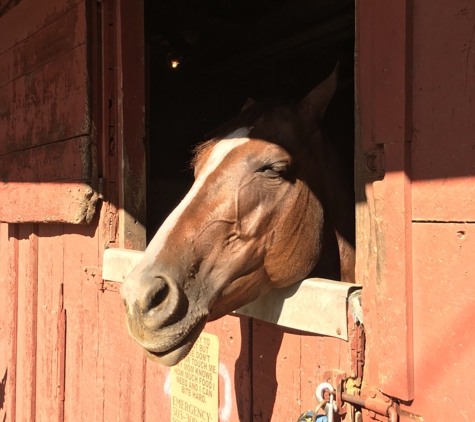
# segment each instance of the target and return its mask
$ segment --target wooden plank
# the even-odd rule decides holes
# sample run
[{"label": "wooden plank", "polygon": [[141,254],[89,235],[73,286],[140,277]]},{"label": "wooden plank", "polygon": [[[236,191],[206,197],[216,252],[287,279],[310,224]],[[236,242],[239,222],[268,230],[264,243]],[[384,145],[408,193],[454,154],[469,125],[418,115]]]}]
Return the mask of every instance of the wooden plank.
[{"label": "wooden plank", "polygon": [[9,183],[0,186],[0,221],[13,223],[18,222],[60,222],[78,224],[91,222],[94,216],[98,194],[88,185],[81,183]]},{"label": "wooden plank", "polygon": [[16,79],[0,89],[0,137],[3,141],[0,145],[0,155],[31,148],[35,146],[84,135],[90,134],[91,124],[88,85],[89,76],[87,68],[87,57],[85,44],[80,46],[47,63],[32,73]]},{"label": "wooden plank", "polygon": [[16,402],[17,352],[17,329],[18,295],[18,225],[11,225],[0,223],[0,289],[1,293],[0,298],[0,375],[3,388],[3,403],[0,412],[0,420],[7,422],[16,422]]},{"label": "wooden plank", "polygon": [[[146,376],[145,383],[146,387],[145,392],[145,422],[153,422],[161,420],[165,421],[169,421],[171,412],[170,407],[170,368],[160,365],[148,360],[145,362],[146,368]],[[138,349],[141,347],[137,344],[135,347]]]},{"label": "wooden plank", "polygon": [[[368,335],[368,351],[365,372],[366,381],[371,385],[380,387],[385,394],[404,400],[414,399],[413,379],[412,318],[411,208],[410,162],[411,120],[411,94],[412,82],[410,72],[412,55],[411,36],[412,27],[410,2],[406,0],[394,2],[358,2],[357,7],[357,54],[356,67],[358,112],[356,181],[358,200],[367,203],[357,207],[358,237],[357,279],[364,285],[363,294],[364,312],[370,317],[365,319],[365,325]],[[383,180],[372,183],[362,178],[365,164],[364,151],[376,147],[385,157],[386,173]],[[391,39],[391,48],[387,48],[387,41]]]},{"label": "wooden plank", "polygon": [[221,421],[232,422],[249,422],[253,421],[251,411],[252,407],[251,350],[250,319],[244,316],[228,316],[221,319],[207,324],[204,331],[218,336],[220,349],[219,358],[219,413]]},{"label": "wooden plank", "polygon": [[20,42],[34,34],[56,20],[77,4],[84,0],[24,0],[1,18],[0,31],[0,55],[10,49]]},{"label": "wooden plank", "polygon": [[415,388],[418,393],[410,407],[402,406],[403,409],[423,417],[424,421],[440,421],[449,419],[459,421],[470,420],[470,415],[475,413],[475,402],[471,397],[471,391],[466,389],[466,378],[474,373],[475,340],[472,326],[475,316],[475,261],[474,257],[475,243],[475,225],[448,223],[444,224],[422,223],[413,223],[414,302],[418,305],[414,308]]},{"label": "wooden plank", "polygon": [[37,420],[58,421],[62,404],[59,387],[62,381],[60,379],[59,363],[60,350],[58,350],[58,317],[61,312],[59,301],[61,285],[64,278],[63,267],[63,241],[62,236],[64,231],[63,224],[39,225],[38,238],[38,296],[37,343],[36,394],[37,398],[36,415]]},{"label": "wooden plank", "polygon": [[92,182],[93,172],[92,146],[90,137],[79,137],[33,148],[0,156],[0,179],[4,184],[10,182],[32,183],[43,182],[60,181],[64,182],[79,181]]},{"label": "wooden plank", "polygon": [[300,414],[301,393],[300,389],[301,347],[298,332],[271,324],[255,320],[253,326],[252,368],[253,374],[253,421],[284,420],[296,420]]},{"label": "wooden plank", "polygon": [[17,421],[29,422],[35,420],[36,412],[36,376],[37,320],[38,268],[38,226],[31,224],[26,224],[19,227],[19,246],[18,251],[19,255],[18,288],[18,321],[17,344],[16,417]]},{"label": "wooden plank", "polygon": [[145,147],[145,91],[143,3],[130,0],[121,0],[116,10],[117,74],[116,98],[117,102],[116,136],[121,164],[119,182],[119,247],[130,249],[145,250],[146,242],[146,190]]},{"label": "wooden plank", "polygon": [[300,335],[300,375],[300,412],[302,413],[307,410],[314,409],[316,405],[315,390],[320,383],[327,381],[324,376],[324,373],[329,370],[337,370],[344,371],[348,377],[352,374],[350,366],[351,362],[350,347],[349,343],[340,339],[328,337],[311,335]]},{"label": "wooden plank", "polygon": [[412,264],[411,260],[412,242],[410,197],[411,193],[410,179],[401,168],[408,168],[405,144],[386,144],[385,148],[387,159],[387,172],[384,180],[373,184],[374,213],[373,217],[376,228],[377,268],[372,316],[378,325],[378,337],[372,337],[368,347],[378,361],[378,372],[379,384],[385,394],[405,400],[414,398],[413,377],[413,367],[414,363],[413,346],[412,313],[413,309]]},{"label": "wooden plank", "polygon": [[468,3],[463,5],[447,0],[414,2],[414,103],[413,126],[414,135],[412,152],[413,170],[413,219],[423,221],[475,221],[475,128],[474,109],[475,95],[475,59],[473,21],[475,17],[475,5]]},{"label": "wooden plank", "polygon": [[99,256],[97,232],[97,223],[85,226],[64,225],[63,243],[64,247],[63,263],[64,283],[64,307],[67,312],[65,396],[64,409],[66,420],[73,420],[78,422],[101,421],[101,414],[96,413],[95,401],[102,399],[97,395],[98,373],[98,355],[100,346],[98,342],[98,289],[94,278],[88,277],[88,273],[84,271],[84,267],[98,267]]},{"label": "wooden plank", "polygon": [[102,377],[102,391],[98,399],[102,401],[103,407],[100,420],[109,421],[115,420],[134,421],[145,421],[145,356],[143,350],[130,336],[125,323],[124,308],[120,295],[116,292],[104,291],[98,297],[99,304],[98,327],[99,340],[97,357],[99,373]]},{"label": "wooden plank", "polygon": [[349,368],[351,360],[349,354],[349,344],[343,340],[304,333],[294,330],[287,329],[264,322],[253,320],[253,421],[286,420],[292,421],[297,419],[300,414],[316,407],[315,395],[315,389],[320,383],[325,381],[324,374],[326,370],[337,369],[349,372]]},{"label": "wooden plank", "polygon": [[[4,86],[11,81],[34,71],[48,62],[53,60],[80,45],[85,43],[87,35],[86,29],[86,20],[85,3],[83,2],[68,11],[62,16],[48,26],[40,30],[13,47],[0,54],[0,60],[2,63],[0,70],[0,87]],[[16,24],[16,26],[23,26],[23,21],[21,25]]]},{"label": "wooden plank", "polygon": [[[467,177],[448,177],[444,178],[415,180],[412,185],[413,221],[428,222],[475,222],[475,176],[469,176],[469,174],[473,174],[473,170],[467,170]],[[475,143],[462,159],[460,156],[447,160],[441,157],[454,156],[451,151],[444,152],[440,150],[435,153],[439,156],[433,158],[431,162],[438,166],[437,161],[443,167],[450,165],[455,173],[457,172],[456,168],[465,161],[466,157],[475,164],[475,157],[473,153],[475,150]],[[427,157],[423,161],[419,155],[414,162],[413,167],[427,168]],[[458,138],[454,136],[454,143],[458,142]],[[432,153],[439,148],[431,148]],[[460,148],[465,150],[465,144]],[[448,160],[451,164],[446,164]]]}]

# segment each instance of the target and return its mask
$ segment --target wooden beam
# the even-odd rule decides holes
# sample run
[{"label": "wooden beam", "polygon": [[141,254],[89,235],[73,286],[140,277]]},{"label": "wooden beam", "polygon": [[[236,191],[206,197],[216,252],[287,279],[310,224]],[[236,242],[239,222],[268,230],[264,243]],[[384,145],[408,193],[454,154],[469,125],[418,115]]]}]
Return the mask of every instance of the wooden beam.
[{"label": "wooden beam", "polygon": [[37,222],[46,223],[59,222],[75,224],[90,223],[94,216],[96,203],[99,197],[98,193],[88,185],[83,183],[8,183],[0,185],[0,222],[16,223]]}]

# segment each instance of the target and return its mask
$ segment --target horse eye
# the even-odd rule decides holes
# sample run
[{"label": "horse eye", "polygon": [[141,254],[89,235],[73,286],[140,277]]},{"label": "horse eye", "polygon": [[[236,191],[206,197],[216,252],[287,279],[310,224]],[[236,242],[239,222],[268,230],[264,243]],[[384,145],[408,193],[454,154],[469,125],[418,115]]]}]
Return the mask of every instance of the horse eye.
[{"label": "horse eye", "polygon": [[256,172],[262,173],[266,176],[272,178],[284,177],[287,171],[287,167],[286,165],[278,164],[269,164],[271,165],[266,165],[259,168]]}]

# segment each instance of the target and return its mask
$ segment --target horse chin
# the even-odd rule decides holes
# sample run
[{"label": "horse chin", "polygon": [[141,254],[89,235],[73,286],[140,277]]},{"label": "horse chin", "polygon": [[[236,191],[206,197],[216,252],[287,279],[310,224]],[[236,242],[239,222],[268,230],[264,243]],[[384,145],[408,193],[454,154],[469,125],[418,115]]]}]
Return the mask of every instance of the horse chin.
[{"label": "horse chin", "polygon": [[145,348],[146,356],[154,362],[167,366],[173,366],[177,364],[187,356],[201,333],[208,319],[209,318],[203,318],[180,342],[168,350],[163,352],[156,352]]}]

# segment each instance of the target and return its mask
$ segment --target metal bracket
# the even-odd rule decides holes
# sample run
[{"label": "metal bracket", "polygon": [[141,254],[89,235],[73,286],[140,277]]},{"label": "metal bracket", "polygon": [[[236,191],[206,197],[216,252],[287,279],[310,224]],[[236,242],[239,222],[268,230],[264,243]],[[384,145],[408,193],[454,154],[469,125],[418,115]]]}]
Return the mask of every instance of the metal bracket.
[{"label": "metal bracket", "polygon": [[348,410],[348,407],[346,403],[342,401],[342,393],[345,387],[345,382],[347,377],[345,371],[334,369],[323,372],[323,376],[324,382],[327,382],[334,386],[336,394],[335,398],[338,409],[338,413],[341,417],[346,414]]},{"label": "metal bracket", "polygon": [[356,406],[361,407],[363,415],[375,420],[382,422],[396,422],[399,420],[399,416],[397,412],[396,403],[393,402],[391,398],[385,395],[375,388],[367,386],[362,389],[360,396],[350,394],[341,390],[341,394],[337,389],[337,400]]},{"label": "metal bracket", "polygon": [[378,145],[377,147],[369,149],[364,151],[364,179],[382,180],[385,175],[385,160],[384,145]]},{"label": "metal bracket", "polygon": [[348,308],[347,303],[350,293],[362,287],[354,284],[323,279],[311,278],[281,289],[273,289],[258,299],[236,310],[235,313],[255,318],[287,327],[304,331],[348,340]]},{"label": "metal bracket", "polygon": [[371,387],[364,387],[361,392],[361,396],[365,401],[366,405],[363,411],[363,415],[367,415],[372,419],[384,422],[388,420],[391,422],[397,420],[398,416],[393,402],[390,397],[387,396],[380,392],[377,388]]}]

